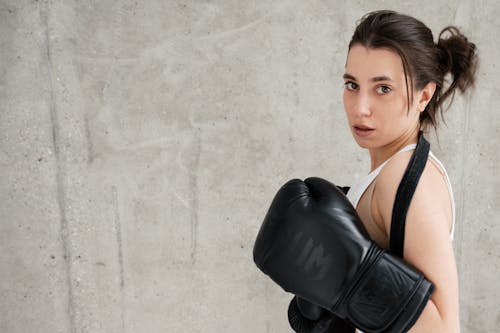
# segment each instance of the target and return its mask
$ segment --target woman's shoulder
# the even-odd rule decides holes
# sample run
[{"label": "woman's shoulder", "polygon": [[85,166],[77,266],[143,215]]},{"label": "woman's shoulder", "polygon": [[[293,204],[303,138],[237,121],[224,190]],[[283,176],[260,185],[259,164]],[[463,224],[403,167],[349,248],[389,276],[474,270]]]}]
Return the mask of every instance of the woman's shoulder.
[{"label": "woman's shoulder", "polygon": [[[372,198],[373,208],[373,214],[377,223],[389,234],[390,227],[395,197],[399,186],[412,155],[413,151],[399,152],[391,158],[381,170],[375,181]],[[434,161],[432,157],[429,157],[418,184],[410,206],[416,207],[426,210],[422,213],[425,215],[427,211],[436,212],[450,205],[448,188],[444,174],[439,164]],[[448,216],[450,212],[446,211],[443,215]]]}]

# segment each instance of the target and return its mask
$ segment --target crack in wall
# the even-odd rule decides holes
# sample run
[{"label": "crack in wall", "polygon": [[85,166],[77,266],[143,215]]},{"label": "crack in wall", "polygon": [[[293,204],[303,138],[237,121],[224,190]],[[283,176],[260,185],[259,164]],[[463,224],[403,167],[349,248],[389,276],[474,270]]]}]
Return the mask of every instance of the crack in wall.
[{"label": "crack in wall", "polygon": [[87,116],[86,114],[84,120],[85,130],[86,142],[88,143],[87,148],[87,164],[89,165],[93,163],[95,158],[95,153],[91,134],[89,121]]},{"label": "crack in wall", "polygon": [[121,225],[121,221],[119,211],[117,190],[116,186],[112,186],[112,197],[114,213],[114,223],[117,246],[117,250],[119,267],[120,292],[121,300],[121,315],[120,313],[121,320],[121,324],[122,332],[125,333],[124,304],[124,291],[125,283],[124,272],[123,253],[122,238]]},{"label": "crack in wall", "polygon": [[70,332],[76,332],[75,319],[75,314],[74,291],[72,283],[72,270],[71,266],[72,258],[71,248],[69,238],[69,228],[67,216],[66,205],[67,200],[64,185],[64,180],[66,177],[66,172],[63,159],[60,148],[61,135],[59,125],[58,113],[54,88],[53,73],[52,52],[50,43],[49,20],[49,6],[47,1],[40,3],[39,11],[41,23],[44,29],[47,63],[48,82],[50,98],[49,104],[50,114],[50,118],[52,129],[52,141],[56,162],[56,175],[57,197],[57,202],[60,218],[60,233],[62,249],[66,267],[66,280],[68,291],[68,301],[67,310]]},{"label": "crack in wall", "polygon": [[194,160],[192,166],[192,170],[190,170],[189,187],[191,190],[192,204],[192,208],[190,211],[191,237],[191,263],[194,265],[196,261],[197,244],[198,222],[198,210],[199,206],[198,197],[198,179],[199,163],[201,151],[201,139],[200,135],[196,135],[196,141],[194,155]]}]

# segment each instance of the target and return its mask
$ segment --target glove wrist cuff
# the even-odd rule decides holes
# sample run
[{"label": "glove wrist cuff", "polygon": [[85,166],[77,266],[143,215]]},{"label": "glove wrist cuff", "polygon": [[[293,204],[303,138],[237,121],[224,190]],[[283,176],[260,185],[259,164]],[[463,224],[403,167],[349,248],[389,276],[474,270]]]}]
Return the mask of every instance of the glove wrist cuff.
[{"label": "glove wrist cuff", "polygon": [[366,332],[374,333],[379,332],[407,332],[417,320],[426,304],[433,290],[433,285],[419,272],[400,259],[380,249],[371,249],[367,256],[351,285],[351,286],[339,305],[332,311],[341,317],[347,319],[360,329]]}]

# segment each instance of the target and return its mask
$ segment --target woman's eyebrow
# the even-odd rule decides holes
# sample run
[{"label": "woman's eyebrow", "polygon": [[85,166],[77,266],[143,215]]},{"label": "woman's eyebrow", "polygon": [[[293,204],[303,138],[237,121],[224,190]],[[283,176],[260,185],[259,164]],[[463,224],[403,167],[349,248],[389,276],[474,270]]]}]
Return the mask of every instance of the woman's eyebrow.
[{"label": "woman's eyebrow", "polygon": [[373,78],[369,81],[375,82],[382,81],[395,81],[393,80],[388,76],[377,76]]},{"label": "woman's eyebrow", "polygon": [[[370,79],[370,81],[374,82],[385,81],[394,81],[393,79],[388,76],[383,75],[381,76],[377,76]],[[357,80],[353,75],[346,73],[343,75],[343,79],[357,81]]]},{"label": "woman's eyebrow", "polygon": [[343,76],[343,79],[356,81],[356,78],[353,76],[347,73],[346,72]]}]

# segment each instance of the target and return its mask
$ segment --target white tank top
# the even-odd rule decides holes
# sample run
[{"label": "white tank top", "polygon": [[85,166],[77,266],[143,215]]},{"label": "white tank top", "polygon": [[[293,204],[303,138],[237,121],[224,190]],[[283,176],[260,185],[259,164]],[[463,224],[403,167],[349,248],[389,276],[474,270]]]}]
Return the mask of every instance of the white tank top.
[{"label": "white tank top", "polygon": [[[374,170],[367,175],[361,179],[348,190],[347,197],[353,206],[357,207],[359,201],[363,194],[369,186],[375,179],[386,164],[392,157],[385,161]],[[442,163],[438,160],[432,152],[429,152],[429,156],[438,165],[445,177],[445,181],[447,185],[450,196],[450,199],[452,207],[452,223],[451,238],[453,239],[454,230],[455,222],[455,204],[452,190],[451,185],[448,174]],[[412,144],[405,147],[396,153],[404,152],[409,151],[415,149],[416,144]]]},{"label": "white tank top", "polygon": [[[385,165],[392,157],[385,161],[379,166],[377,168],[361,179],[348,190],[347,197],[353,206],[356,208],[361,197],[366,190],[369,186],[375,179]],[[452,208],[452,229],[450,235],[451,239],[453,240],[454,229],[455,225],[455,204],[453,194],[449,177],[442,163],[436,158],[432,152],[429,152],[429,157],[433,159],[439,167],[444,174],[450,197]],[[412,144],[405,147],[396,153],[404,152],[409,151],[415,149],[416,144]],[[356,333],[364,333],[361,331],[356,329]]]}]

